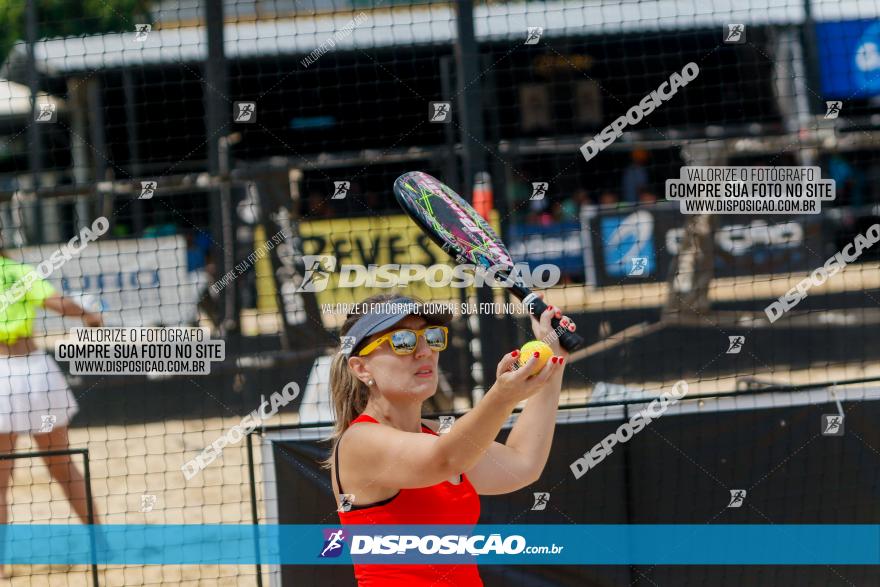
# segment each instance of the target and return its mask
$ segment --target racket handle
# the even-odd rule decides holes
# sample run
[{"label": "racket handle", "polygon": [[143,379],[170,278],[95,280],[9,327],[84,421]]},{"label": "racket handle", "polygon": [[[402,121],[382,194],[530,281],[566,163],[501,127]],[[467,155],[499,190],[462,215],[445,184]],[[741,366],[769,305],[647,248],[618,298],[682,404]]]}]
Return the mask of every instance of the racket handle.
[{"label": "racket handle", "polygon": [[[555,333],[560,333],[558,337],[561,346],[569,352],[573,352],[582,346],[585,343],[582,337],[566,328],[560,326],[560,319],[553,317],[550,321]],[[531,314],[539,318],[548,307],[538,295],[531,292],[522,299],[522,303],[530,308]]]}]

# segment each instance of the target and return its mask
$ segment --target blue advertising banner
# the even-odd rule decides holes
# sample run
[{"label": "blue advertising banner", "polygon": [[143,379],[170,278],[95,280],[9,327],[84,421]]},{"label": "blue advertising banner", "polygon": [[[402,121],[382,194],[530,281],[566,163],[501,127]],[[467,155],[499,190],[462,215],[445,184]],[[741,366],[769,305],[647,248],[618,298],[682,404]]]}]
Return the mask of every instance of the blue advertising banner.
[{"label": "blue advertising banner", "polygon": [[880,525],[786,524],[668,524],[646,525],[527,524],[364,526],[286,525],[39,525],[13,524],[2,528],[3,564],[281,564],[299,565],[404,564],[558,565],[828,565],[880,565]]},{"label": "blue advertising banner", "polygon": [[526,262],[532,270],[542,264],[552,264],[558,266],[563,275],[576,276],[584,274],[583,244],[581,236],[581,222],[565,222],[543,226],[537,225],[513,224],[509,227],[507,240],[512,258],[518,262]]},{"label": "blue advertising banner", "polygon": [[637,210],[627,214],[600,216],[598,220],[601,239],[605,274],[612,279],[619,279],[626,276],[643,277],[653,277],[656,273],[657,263],[654,242],[654,215],[646,210]]},{"label": "blue advertising banner", "polygon": [[880,21],[871,19],[834,22],[823,22],[816,25],[822,92],[824,97],[840,99],[865,98],[880,95]]}]

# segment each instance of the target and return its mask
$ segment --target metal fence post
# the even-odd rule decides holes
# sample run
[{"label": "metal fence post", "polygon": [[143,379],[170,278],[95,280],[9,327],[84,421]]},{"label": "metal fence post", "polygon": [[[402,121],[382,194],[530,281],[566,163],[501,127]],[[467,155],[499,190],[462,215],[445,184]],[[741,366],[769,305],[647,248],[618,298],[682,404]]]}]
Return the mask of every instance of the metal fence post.
[{"label": "metal fence post", "polygon": [[[461,132],[463,179],[462,183],[463,195],[471,200],[475,174],[487,171],[484,132],[482,121],[482,104],[480,96],[479,71],[479,49],[475,38],[473,8],[473,0],[461,0],[456,3],[456,23],[457,35],[455,45],[455,52],[457,75],[459,115],[452,120],[460,120],[459,128]],[[501,355],[490,336],[495,320],[494,315],[485,315],[480,312],[478,321],[479,335],[479,354],[482,376],[478,377],[477,386],[482,388],[482,394],[486,391],[495,371],[495,366]],[[490,303],[494,298],[490,288],[482,287],[477,289],[477,299],[479,304]]]}]

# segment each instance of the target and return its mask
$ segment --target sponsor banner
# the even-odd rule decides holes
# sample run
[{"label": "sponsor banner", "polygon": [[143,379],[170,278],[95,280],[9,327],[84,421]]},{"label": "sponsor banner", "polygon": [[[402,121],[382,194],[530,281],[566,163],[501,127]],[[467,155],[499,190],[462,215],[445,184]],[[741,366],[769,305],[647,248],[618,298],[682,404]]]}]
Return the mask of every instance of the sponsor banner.
[{"label": "sponsor banner", "polygon": [[598,265],[599,275],[605,277],[604,282],[600,277],[600,285],[618,284],[632,274],[635,279],[655,278],[659,275],[657,259],[659,246],[654,242],[655,234],[660,234],[655,229],[656,213],[645,209],[636,209],[626,214],[601,214],[595,218],[595,229],[599,239],[599,245],[596,250],[600,253]]},{"label": "sponsor banner", "polygon": [[584,275],[583,247],[581,227],[579,222],[555,223],[547,226],[538,226],[519,224],[512,224],[509,228],[508,236],[509,252],[515,261],[527,262],[532,270],[542,264],[552,264],[559,268],[562,275],[575,277]]},{"label": "sponsor banner", "polygon": [[[715,233],[715,276],[720,277],[754,274],[766,274],[806,270],[813,267],[824,245],[821,219],[817,216],[805,216],[769,219],[765,217],[727,216],[721,218]],[[665,250],[672,255],[677,255],[684,233],[683,228],[677,227],[666,231],[664,235]]]},{"label": "sponsor banner", "polygon": [[[227,524],[203,525],[132,524],[120,525],[45,525],[15,524],[5,527],[1,540],[3,564],[231,564],[350,565],[354,562],[364,564],[428,564],[531,565],[535,564],[596,565],[755,565],[880,564],[880,524],[689,524],[669,525],[499,524],[471,526],[441,525],[366,525],[340,526],[312,525],[249,525]],[[428,554],[441,541],[468,554]],[[372,554],[351,554],[352,547],[357,553],[368,549]]]},{"label": "sponsor banner", "polygon": [[[47,280],[60,293],[73,299],[91,310],[101,310],[105,324],[131,326],[188,325],[198,318],[197,306],[200,294],[208,285],[208,277],[202,272],[189,272],[187,266],[187,250],[184,236],[173,235],[164,237],[117,240],[98,240],[91,243],[71,259],[53,271]],[[34,335],[62,333],[82,323],[73,318],[63,318],[53,313],[40,312],[34,322]],[[4,251],[10,258],[35,266],[49,258],[62,244],[47,244]]]},{"label": "sponsor banner", "polygon": [[[358,265],[369,270],[370,266],[419,264],[428,267],[439,264],[452,266],[449,257],[404,214],[399,215],[304,221],[299,225],[302,253],[306,256],[332,256],[337,266]],[[339,287],[339,280],[346,277],[339,272],[329,271],[322,277],[330,282],[314,289],[320,304],[354,303],[374,294],[393,291],[387,288],[371,287]],[[425,301],[459,299],[460,290],[449,287],[431,287],[427,283],[414,281],[404,288],[403,293],[421,298]],[[494,212],[489,223],[498,231],[498,215]]]},{"label": "sponsor banner", "polygon": [[[605,211],[583,217],[584,233],[590,235],[598,286],[618,285],[639,281],[666,281],[672,258],[679,253],[684,234],[685,219],[676,208],[662,205],[650,208],[635,207]],[[728,215],[718,217],[718,225],[715,231],[715,277],[721,277],[801,271],[813,268],[816,262],[816,252],[822,251],[824,242],[821,219],[817,216],[779,217]]]},{"label": "sponsor banner", "polygon": [[880,95],[880,34],[880,20],[852,20],[837,22],[816,23],[822,94],[826,98],[850,99],[855,98],[867,98]]}]

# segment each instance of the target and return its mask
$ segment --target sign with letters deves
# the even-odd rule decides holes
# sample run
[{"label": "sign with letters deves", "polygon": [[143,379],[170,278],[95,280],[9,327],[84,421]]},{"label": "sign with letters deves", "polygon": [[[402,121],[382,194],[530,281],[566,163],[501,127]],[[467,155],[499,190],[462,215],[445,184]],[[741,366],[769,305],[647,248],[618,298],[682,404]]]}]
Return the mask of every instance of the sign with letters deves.
[{"label": "sign with letters deves", "polygon": [[426,267],[438,264],[450,264],[450,258],[406,216],[402,215],[303,221],[300,225],[300,233],[302,240],[302,251],[304,255],[333,255],[336,259],[336,270],[329,275],[329,283],[323,291],[316,292],[320,304],[358,302],[370,295],[395,292],[418,297],[424,300],[439,300],[458,299],[458,291],[450,287],[429,287],[423,282],[412,282],[401,288],[338,287],[341,267],[356,265],[369,269],[371,265],[396,264],[420,264]]}]

